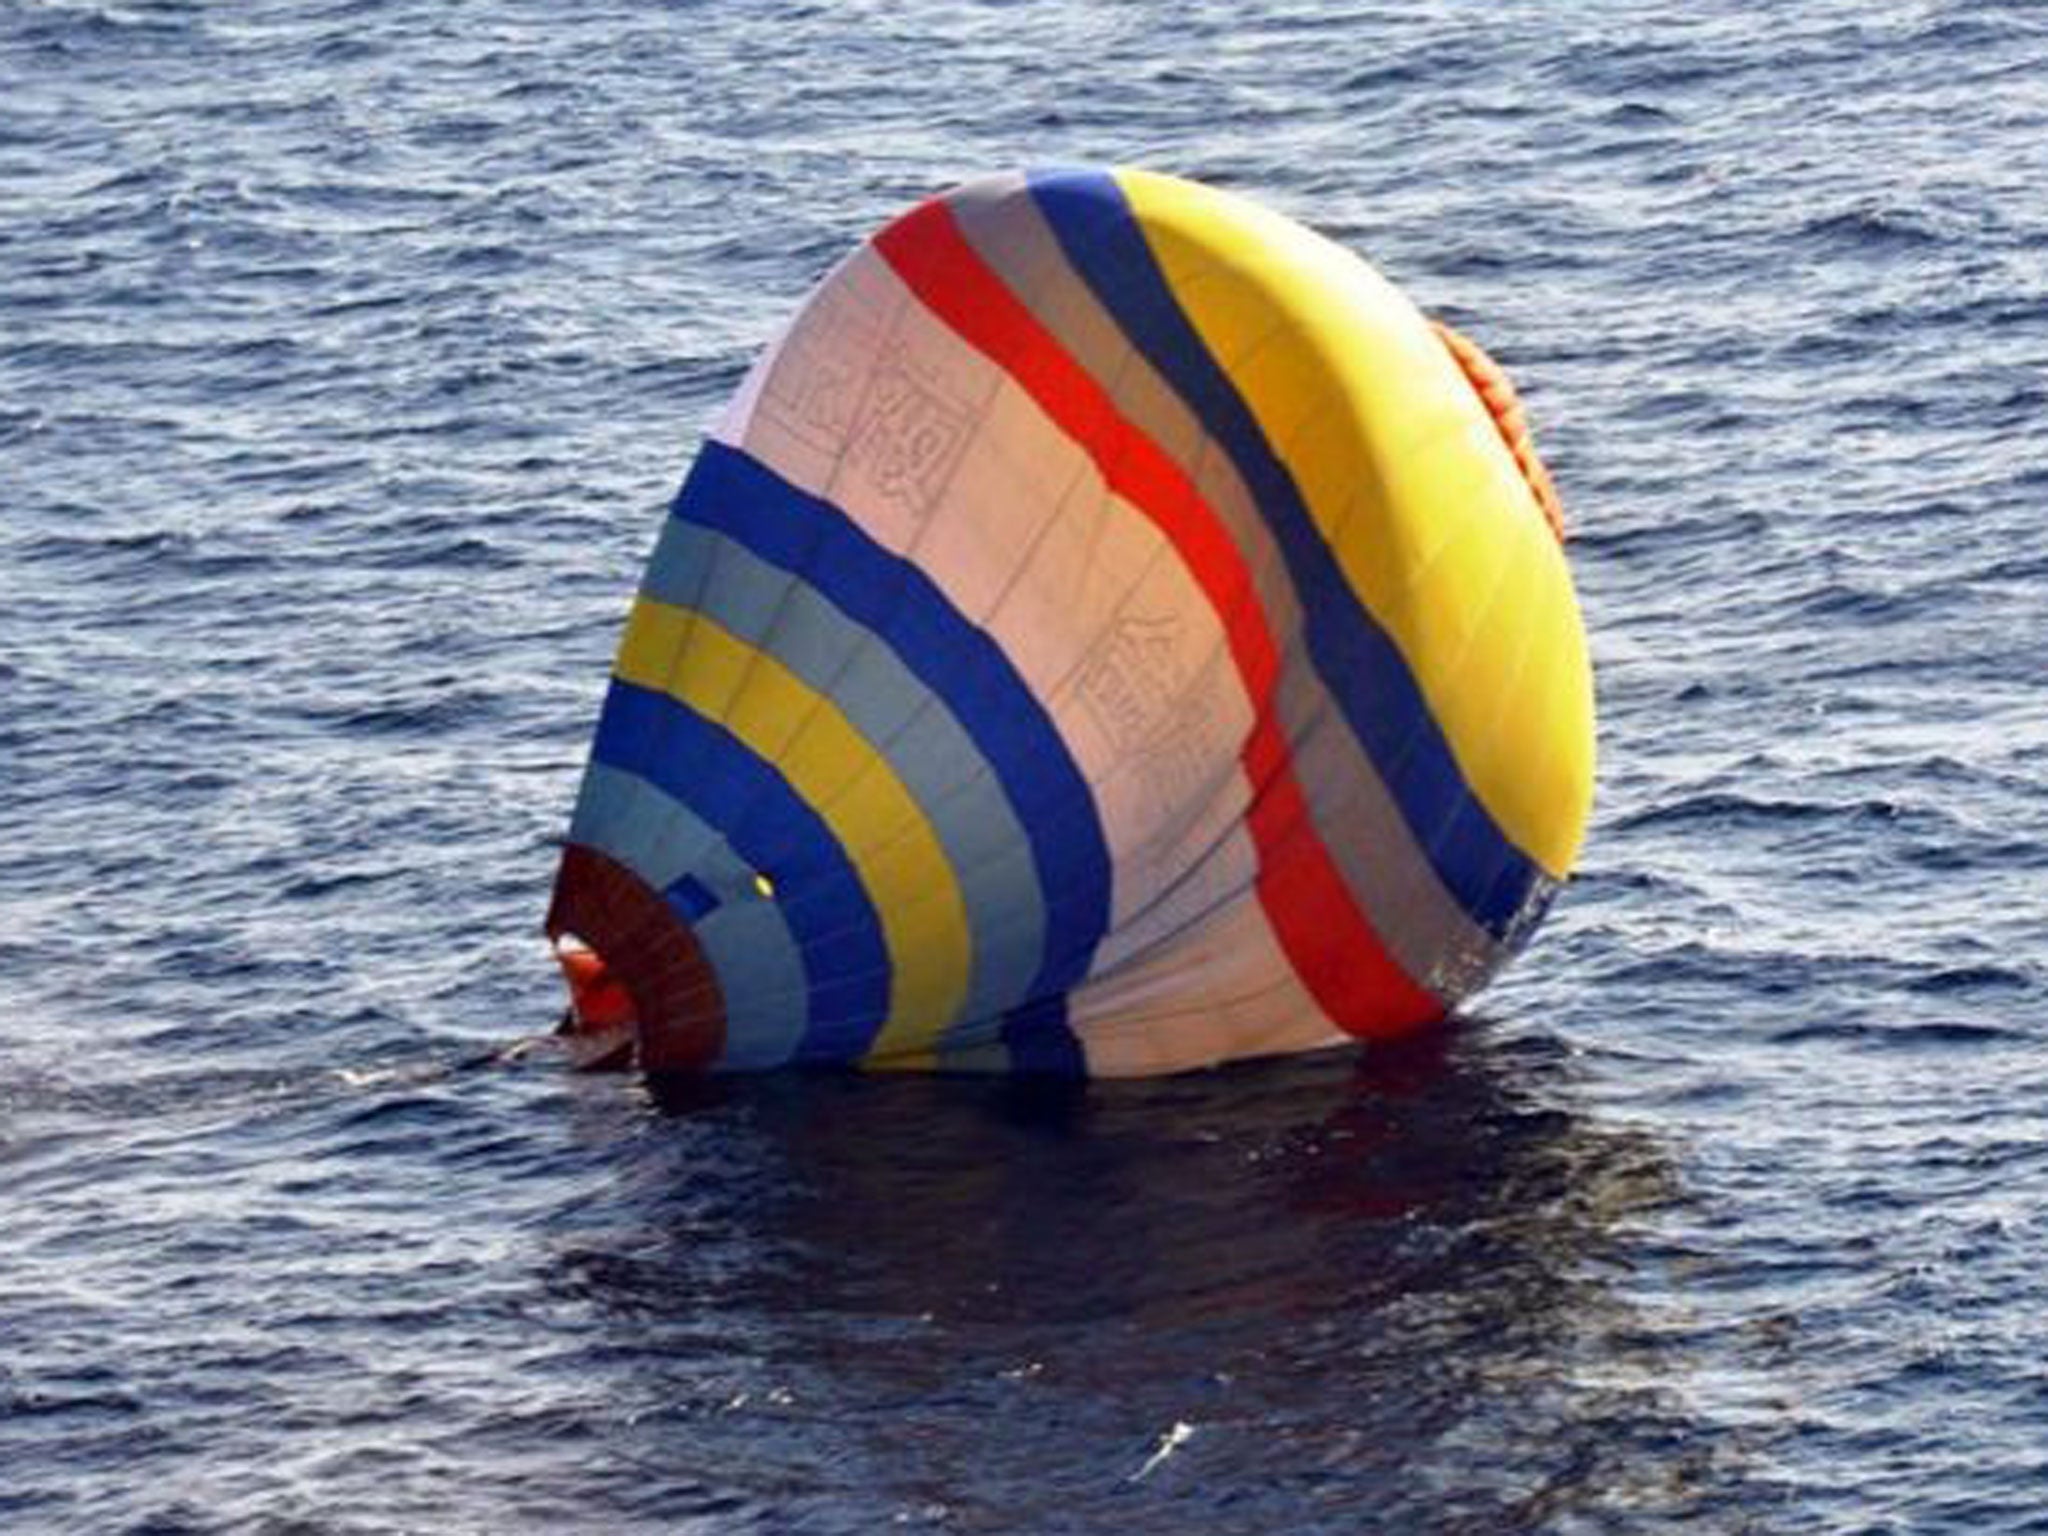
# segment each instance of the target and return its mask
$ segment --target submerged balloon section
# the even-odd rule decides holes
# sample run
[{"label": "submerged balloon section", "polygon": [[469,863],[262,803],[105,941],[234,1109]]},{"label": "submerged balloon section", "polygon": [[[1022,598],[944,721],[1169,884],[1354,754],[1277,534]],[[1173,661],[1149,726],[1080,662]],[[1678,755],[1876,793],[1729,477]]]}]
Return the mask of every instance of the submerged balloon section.
[{"label": "submerged balloon section", "polygon": [[657,1070],[754,1070],[799,1063],[1131,1076],[1407,1032],[1443,1016],[1519,948],[1573,864],[1589,814],[1593,756],[1592,683],[1555,500],[1506,379],[1474,345],[1438,328],[1353,254],[1248,200],[1156,173],[1089,170],[980,180],[910,210],[842,260],[760,358],[708,436],[665,521],[629,618],[570,827],[547,922],[570,982],[579,1053]]}]

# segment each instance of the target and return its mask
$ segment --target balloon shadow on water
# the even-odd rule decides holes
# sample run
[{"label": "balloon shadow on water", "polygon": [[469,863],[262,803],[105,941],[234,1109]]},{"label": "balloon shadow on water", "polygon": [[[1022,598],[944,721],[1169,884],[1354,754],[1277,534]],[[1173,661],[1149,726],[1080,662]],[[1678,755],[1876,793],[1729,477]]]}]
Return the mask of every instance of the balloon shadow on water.
[{"label": "balloon shadow on water", "polygon": [[1148,1082],[1072,1084],[834,1075],[651,1085],[663,1119],[552,1260],[555,1290],[592,1303],[641,1350],[636,1387],[690,1426],[691,1446],[744,1445],[727,1474],[754,1491],[803,1488],[811,1511],[940,1511],[952,1529],[1057,1530],[1195,1520],[1199,1529],[1353,1529],[1363,1499],[1393,1528],[1530,1529],[1570,1512],[1686,1512],[1731,1474],[1712,1448],[1690,1444],[1687,1411],[1669,1383],[1685,1362],[1621,1289],[1641,1221],[1681,1197],[1668,1156],[1652,1137],[1574,1111],[1570,1054],[1551,1039],[1472,1023],[1402,1048],[1315,1055]]}]

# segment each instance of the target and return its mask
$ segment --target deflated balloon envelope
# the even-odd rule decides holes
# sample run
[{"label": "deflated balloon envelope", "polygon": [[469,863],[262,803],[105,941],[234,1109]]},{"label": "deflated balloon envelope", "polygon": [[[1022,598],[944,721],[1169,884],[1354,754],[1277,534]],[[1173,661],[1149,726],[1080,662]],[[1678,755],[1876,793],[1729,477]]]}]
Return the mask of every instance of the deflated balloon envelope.
[{"label": "deflated balloon envelope", "polygon": [[916,207],[850,254],[796,312],[714,426],[663,525],[629,619],[577,802],[549,917],[598,1048],[656,1070],[757,1069],[804,1062],[1129,1075],[1413,1031],[1480,986],[1522,942],[1575,859],[1591,799],[1593,707],[1583,631],[1555,530],[1556,507],[1505,380],[1469,342],[1444,336],[1364,262],[1245,199],[1172,178],[1121,169],[988,178]]}]

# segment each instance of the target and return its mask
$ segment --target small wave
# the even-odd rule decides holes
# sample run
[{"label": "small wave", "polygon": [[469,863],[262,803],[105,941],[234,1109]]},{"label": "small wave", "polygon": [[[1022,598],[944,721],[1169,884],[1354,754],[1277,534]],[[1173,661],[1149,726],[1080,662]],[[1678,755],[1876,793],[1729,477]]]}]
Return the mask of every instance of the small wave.
[{"label": "small wave", "polygon": [[447,259],[450,270],[472,275],[502,276],[530,267],[541,265],[545,259],[542,255],[525,247],[500,243],[467,247],[455,252]]},{"label": "small wave", "polygon": [[1829,1042],[1888,1049],[1913,1050],[1959,1046],[1979,1046],[2012,1042],[2019,1037],[2015,1031],[2004,1026],[1958,1021],[1911,1023],[1878,1023],[1844,1020],[1808,1021],[1777,1032],[1768,1038],[1775,1044],[1790,1045]]},{"label": "small wave", "polygon": [[327,35],[314,42],[308,56],[324,66],[365,62],[379,57],[388,51],[386,45],[366,32],[360,33],[355,30],[342,30]]},{"label": "small wave", "polygon": [[1799,226],[1798,236],[1805,240],[1850,251],[1883,254],[1908,250],[1921,250],[1945,244],[1946,238],[1927,217],[1911,210],[1881,205],[1866,205],[1808,220]]},{"label": "small wave", "polygon": [[464,1112],[462,1107],[441,1094],[411,1092],[382,1097],[349,1110],[338,1119],[336,1128],[343,1131],[359,1131],[397,1126],[414,1127],[443,1123],[452,1117],[460,1117]]},{"label": "small wave", "polygon": [[471,535],[443,541],[400,542],[381,547],[370,557],[368,563],[381,568],[435,570],[507,570],[521,565],[525,558],[517,549],[487,538]]},{"label": "small wave", "polygon": [[1720,824],[1735,822],[1775,824],[1807,824],[1826,821],[1894,822],[1907,812],[1898,801],[1876,797],[1845,803],[1805,800],[1766,799],[1728,791],[1712,791],[1688,796],[1649,807],[1619,819],[1615,825],[1623,831],[1706,822]]},{"label": "small wave", "polygon": [[402,872],[392,867],[383,867],[374,870],[341,872],[327,875],[305,874],[287,884],[279,894],[281,899],[288,901],[310,901],[350,888],[377,884]]},{"label": "small wave", "polygon": [[1747,508],[1626,525],[1571,527],[1570,548],[1621,556],[1648,554],[1703,545],[1754,540],[1768,533],[1771,524],[1764,514]]},{"label": "small wave", "polygon": [[1339,83],[1338,92],[1345,95],[1365,94],[1413,87],[1428,81],[1442,66],[1427,67],[1412,58],[1356,70]]},{"label": "small wave", "polygon": [[465,147],[487,142],[503,131],[505,125],[499,119],[474,115],[452,115],[435,119],[411,129],[406,135],[408,142],[421,147]]},{"label": "small wave", "polygon": [[130,8],[44,8],[36,21],[22,30],[22,39],[62,55],[130,46],[141,40],[190,40],[203,31],[203,19],[174,12],[167,15],[138,12]]},{"label": "small wave", "polygon": [[424,699],[363,706],[315,708],[307,712],[312,719],[333,724],[348,733],[410,735],[434,734],[470,724],[496,710],[501,703],[495,696],[472,689],[453,689],[449,693]]},{"label": "small wave", "polygon": [[1673,112],[1649,103],[1636,101],[1625,101],[1601,114],[1598,120],[1604,126],[1628,128],[1632,129],[1675,126],[1679,120]]},{"label": "small wave", "polygon": [[1489,248],[1469,243],[1450,244],[1427,261],[1428,270],[1436,276],[1471,278],[1493,276],[1520,269],[1525,263],[1525,253]]},{"label": "small wave", "polygon": [[[1984,15],[1958,14],[1946,7],[1914,31],[1906,43],[1922,57],[1963,56],[2006,50],[2042,35],[2038,15],[2027,6],[2017,5]],[[2032,70],[2024,55],[2007,55],[2010,70]]]},{"label": "small wave", "polygon": [[1972,573],[1970,580],[1987,583],[2014,582],[2033,585],[2048,577],[2048,552],[2031,552],[2006,556]]},{"label": "small wave", "polygon": [[493,99],[503,101],[552,100],[576,95],[576,87],[568,81],[557,79],[541,79],[527,78],[513,81],[497,90]]},{"label": "small wave", "polygon": [[1745,423],[1749,419],[1726,399],[1710,391],[1695,389],[1677,389],[1658,392],[1647,391],[1618,410],[1617,418],[1653,422],[1706,418],[1698,424],[1714,429],[1731,428]]},{"label": "small wave", "polygon": [[1907,990],[1930,995],[1947,995],[1988,991],[2006,991],[2024,994],[2032,990],[2035,980],[2025,972],[2011,967],[1987,964],[1946,967],[1926,973],[1907,982]]},{"label": "small wave", "polygon": [[1807,616],[1835,620],[1896,622],[1923,615],[1933,606],[1962,600],[1966,596],[1949,583],[1929,582],[1921,585],[1884,590],[1835,579],[1811,589],[1796,602],[1796,611]]},{"label": "small wave", "polygon": [[66,560],[78,557],[119,556],[138,556],[146,560],[187,555],[196,547],[197,539],[191,532],[180,529],[144,529],[97,535],[65,533],[43,535],[28,542],[23,551],[28,559]]},{"label": "small wave", "polygon": [[[146,1403],[139,1395],[124,1388],[84,1389],[29,1383],[0,1382],[0,1425],[12,1419],[27,1419],[117,1416],[134,1417],[145,1413]],[[77,1433],[83,1426],[73,1426],[72,1432]]]}]

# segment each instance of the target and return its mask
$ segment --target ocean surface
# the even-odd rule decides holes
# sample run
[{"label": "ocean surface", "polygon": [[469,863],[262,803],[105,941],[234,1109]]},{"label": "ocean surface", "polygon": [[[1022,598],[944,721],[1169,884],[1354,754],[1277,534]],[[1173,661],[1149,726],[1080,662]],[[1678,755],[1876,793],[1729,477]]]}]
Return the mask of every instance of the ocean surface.
[{"label": "ocean surface", "polygon": [[[10,1532],[981,1532],[2048,1531],[2048,10],[2032,3],[1155,3],[543,4],[538,0],[0,4],[0,1528]],[[723,1083],[660,1099],[631,1077],[573,1077],[541,1046],[561,1003],[538,923],[628,594],[700,434],[754,352],[832,260],[911,199],[996,168],[1130,161],[1246,191],[1353,245],[1513,369],[1563,491],[1599,674],[1603,773],[1585,865],[1529,951],[1452,1031],[1417,1046],[1084,1089],[822,1076]]]}]

